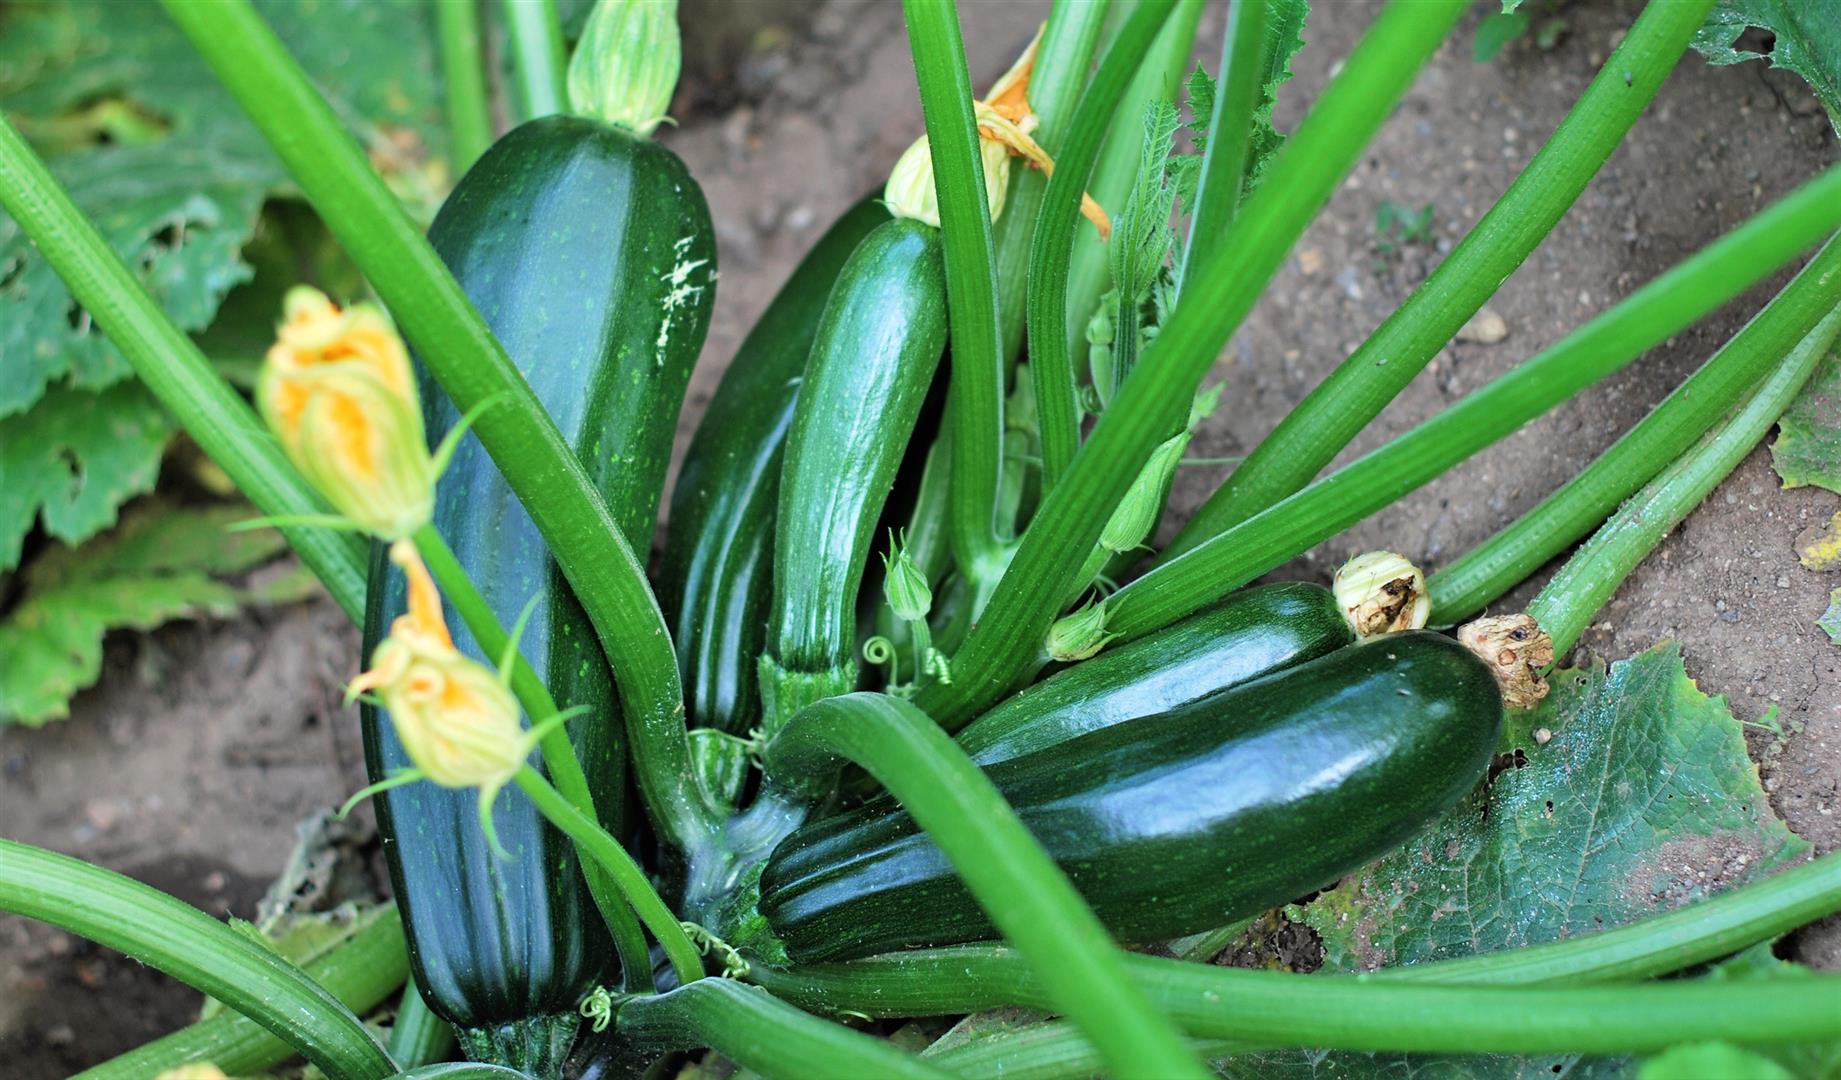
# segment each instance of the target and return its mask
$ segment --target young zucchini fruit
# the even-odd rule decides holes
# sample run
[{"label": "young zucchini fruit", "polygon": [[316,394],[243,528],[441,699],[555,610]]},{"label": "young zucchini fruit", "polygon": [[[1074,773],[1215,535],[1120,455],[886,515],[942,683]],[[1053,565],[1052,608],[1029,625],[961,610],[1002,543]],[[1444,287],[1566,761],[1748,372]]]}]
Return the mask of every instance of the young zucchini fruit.
[{"label": "young zucchini fruit", "polygon": [[895,218],[877,227],[863,239],[837,277],[811,348],[787,440],[773,545],[774,583],[767,649],[760,658],[759,675],[767,732],[777,730],[798,708],[820,698],[854,690],[858,675],[856,617],[857,595],[871,551],[876,521],[893,485],[946,343],[946,292],[939,229],[910,218]]},{"label": "young zucchini fruit", "polygon": [[[553,116],[526,123],[489,148],[450,195],[429,232],[431,241],[593,476],[620,528],[642,551],[650,539],[681,398],[707,326],[715,279],[713,230],[701,190],[673,153],[610,125],[577,117]],[[433,1011],[458,1026],[469,1055],[552,1076],[579,1023],[581,995],[609,976],[610,945],[567,838],[550,827],[514,787],[499,795],[493,820],[511,859],[494,859],[478,826],[474,793],[415,783],[380,795],[376,806],[397,900],[403,908],[416,980]],[[588,706],[592,711],[569,725],[604,826],[618,837],[628,793],[615,693],[597,639],[529,517],[477,440],[467,437],[438,485],[435,523],[505,625],[510,626],[533,597],[542,597],[522,634],[521,649],[562,707]],[[376,780],[408,762],[385,715],[366,707],[363,721],[368,767]],[[404,603],[402,577],[385,573],[375,560],[367,618],[366,653]],[[429,436],[437,440],[457,420],[452,406],[423,372]],[[480,656],[458,619],[451,619],[459,646]]]},{"label": "young zucchini fruit", "polygon": [[760,718],[756,659],[763,651],[772,592],[772,551],[782,459],[804,371],[828,296],[846,261],[866,235],[890,218],[879,202],[866,199],[844,214],[813,246],[740,345],[695,433],[672,493],[659,584],[661,601],[671,621],[691,723],[741,735]]},{"label": "young zucchini fruit", "polygon": [[1005,700],[958,733],[956,739],[978,765],[988,766],[1053,746],[1088,732],[1182,707],[1286,667],[1316,658],[1355,640],[1330,591],[1310,583],[1290,582],[1242,590],[1214,606],[1160,632],[1069,667]]},{"label": "young zucchini fruit", "polygon": [[[1390,850],[1458,801],[1482,776],[1498,743],[1503,715],[1496,679],[1484,664],[1457,642],[1428,632],[1409,632],[1356,644],[1165,713],[1130,720],[988,768],[991,779],[1112,932],[1125,943],[1163,940],[1224,925],[1317,889]],[[858,811],[798,829],[773,852],[761,875],[758,910],[794,962],[845,959],[893,950],[990,939],[995,931],[938,847],[892,802],[885,798]]]}]

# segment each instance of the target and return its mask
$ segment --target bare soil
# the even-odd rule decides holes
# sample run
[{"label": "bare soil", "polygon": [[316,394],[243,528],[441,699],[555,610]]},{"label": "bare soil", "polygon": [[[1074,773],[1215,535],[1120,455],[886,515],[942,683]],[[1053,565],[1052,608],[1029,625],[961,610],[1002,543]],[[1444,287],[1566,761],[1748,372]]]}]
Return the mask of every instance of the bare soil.
[{"label": "bare soil", "polygon": [[[357,669],[356,635],[328,602],[112,641],[104,684],[79,698],[72,718],[42,731],[0,730],[0,833],[122,869],[218,913],[246,914],[288,855],[296,821],[338,802],[363,781],[355,714],[338,708],[337,687]],[[1566,7],[1567,33],[1551,51],[1521,41],[1488,65],[1471,59],[1472,19],[1439,54],[1292,257],[1215,370],[1228,392],[1191,452],[1208,456],[1242,454],[1406,296],[1514,178],[1612,48],[1639,5],[1629,1]],[[689,56],[706,66],[677,104],[685,122],[663,136],[701,179],[718,224],[722,298],[681,431],[687,436],[735,346],[804,250],[836,214],[877,183],[921,127],[898,7],[869,0],[738,5],[732,0],[686,0]],[[1528,357],[1835,160],[1836,141],[1814,100],[1794,78],[1753,65],[1715,69],[1690,56],[1565,221],[1489,305],[1507,331],[1498,342],[1454,341],[1349,452],[1369,450]],[[1776,810],[1821,852],[1841,846],[1837,788],[1841,785],[1841,652],[1813,625],[1836,581],[1797,564],[1794,537],[1841,509],[1841,498],[1818,490],[1781,491],[1763,450],[1754,453],[1625,585],[1580,648],[1607,658],[1625,657],[1667,637],[1682,641],[1692,675],[1748,721],[1775,707],[1787,735],[1754,732],[1752,748]],[[1386,545],[1435,568],[1484,538],[1572,475],[1695,367],[1769,295],[1761,289],[1438,481],[1280,572],[1323,579],[1349,553]],[[0,1072],[22,1080],[63,1075],[188,1021],[196,995],[118,956],[20,919],[0,918]],[[1279,117],[1295,124],[1378,7],[1372,0],[1318,0]],[[1025,44],[1046,9],[1043,0],[961,3],[974,83],[986,85]],[[1432,236],[1389,256],[1376,255],[1374,217],[1382,201],[1435,207]],[[1841,968],[1841,923],[1802,932],[1793,951],[1821,967]],[[1186,469],[1174,497],[1177,522],[1207,495],[1219,472]],[[1214,67],[1224,11],[1206,14],[1196,55]],[[1502,604],[1509,609],[1533,595],[1541,574]]]}]

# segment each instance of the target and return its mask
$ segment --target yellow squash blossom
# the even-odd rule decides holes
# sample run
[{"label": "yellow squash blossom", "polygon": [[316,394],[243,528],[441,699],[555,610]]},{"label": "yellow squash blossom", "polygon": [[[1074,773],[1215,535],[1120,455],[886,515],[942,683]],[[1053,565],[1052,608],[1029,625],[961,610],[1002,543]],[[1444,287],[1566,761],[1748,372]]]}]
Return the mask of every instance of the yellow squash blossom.
[{"label": "yellow squash blossom", "polygon": [[427,779],[447,788],[479,788],[482,827],[493,836],[487,812],[497,793],[519,773],[540,735],[522,728],[519,706],[502,675],[461,653],[453,644],[434,582],[411,542],[399,539],[390,549],[391,560],[405,571],[408,581],[407,612],[393,621],[389,635],[373,651],[370,668],[348,686],[350,696],[372,691],[390,714],[395,730],[415,769],[367,790],[364,794],[413,779]]},{"label": "yellow squash blossom", "polygon": [[290,459],[312,485],[345,517],[363,530],[388,541],[408,536],[431,519],[438,466],[426,443],[420,405],[406,348],[383,311],[364,303],[342,310],[319,291],[301,285],[288,292],[275,345],[269,350],[256,386],[258,407]]},{"label": "yellow squash blossom", "polygon": [[[973,102],[990,216],[994,222],[1000,215],[1006,202],[1011,156],[1019,157],[1051,177],[1056,164],[1031,136],[1040,121],[1026,97],[1041,37],[1040,29],[1026,50],[1010,69],[994,83],[985,100]],[[885,200],[895,214],[940,226],[939,209],[928,139],[923,134],[900,157],[885,188]],[[1108,238],[1112,222],[1093,198],[1083,194],[1081,209],[1098,230],[1102,240]]]}]

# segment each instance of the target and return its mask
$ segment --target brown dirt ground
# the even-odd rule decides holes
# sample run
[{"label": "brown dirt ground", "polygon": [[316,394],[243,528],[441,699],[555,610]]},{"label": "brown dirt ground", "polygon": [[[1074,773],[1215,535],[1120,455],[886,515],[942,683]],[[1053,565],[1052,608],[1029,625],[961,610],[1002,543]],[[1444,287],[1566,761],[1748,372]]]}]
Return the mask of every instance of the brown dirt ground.
[{"label": "brown dirt ground", "polygon": [[[324,602],[113,641],[103,685],[79,698],[72,718],[42,731],[0,730],[0,833],[121,868],[216,912],[245,914],[289,853],[295,821],[338,801],[362,781],[354,716],[337,708],[337,687],[356,667],[356,636]],[[1241,454],[1403,298],[1512,180],[1630,22],[1634,2],[1570,6],[1568,34],[1548,53],[1523,42],[1486,66],[1470,59],[1470,23],[1442,50],[1298,249],[1217,368],[1229,391],[1192,451],[1205,456]],[[686,434],[744,331],[827,221],[880,178],[921,127],[898,9],[872,0],[832,0],[815,9],[782,0],[739,9],[729,0],[686,0],[691,52],[711,74],[677,108],[687,122],[663,136],[700,177],[716,217],[722,298],[686,415]],[[1542,348],[1836,159],[1835,137],[1800,84],[1755,64],[1716,69],[1690,57],[1561,226],[1490,304],[1509,329],[1500,344],[1452,344],[1349,453],[1374,447]],[[1789,736],[1754,735],[1752,748],[1777,811],[1822,852],[1840,847],[1841,654],[1813,625],[1835,583],[1798,566],[1791,540],[1841,507],[1838,497],[1818,490],[1781,491],[1761,449],[1627,583],[1582,646],[1612,659],[1673,636],[1705,691],[1726,695],[1743,720],[1777,706]],[[1764,298],[1762,290],[1675,339],[1623,373],[1282,571],[1321,578],[1348,553],[1388,545],[1433,567],[1467,549],[1570,476],[1705,358]],[[0,923],[0,1069],[15,1078],[60,1076],[186,1021],[196,999],[161,975],[37,925],[6,917]],[[1294,124],[1372,15],[1372,0],[1318,0],[1279,118]],[[961,5],[975,83],[985,85],[1027,41],[1046,4],[976,0]],[[1372,252],[1374,213],[1382,200],[1436,206],[1433,240],[1385,261]],[[1822,967],[1841,967],[1841,924],[1804,931],[1796,950]],[[1178,520],[1202,499],[1218,474],[1187,470],[1174,495]],[[1197,54],[1213,66],[1223,22],[1219,8],[1205,15]],[[1507,601],[1525,601],[1539,577]]]}]

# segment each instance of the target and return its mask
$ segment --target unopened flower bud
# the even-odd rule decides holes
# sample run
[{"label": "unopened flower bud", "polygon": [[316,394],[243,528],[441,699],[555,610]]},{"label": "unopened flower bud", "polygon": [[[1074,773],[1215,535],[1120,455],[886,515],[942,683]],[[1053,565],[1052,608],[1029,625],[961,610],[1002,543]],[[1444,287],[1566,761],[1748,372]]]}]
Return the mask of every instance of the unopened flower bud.
[{"label": "unopened flower bud", "polygon": [[284,318],[258,378],[256,394],[260,411],[297,469],[342,515],[386,541],[405,537],[429,521],[433,508],[435,469],[426,441],[419,402],[405,346],[382,311],[361,303],[343,311],[311,287],[291,289],[284,303]]},{"label": "unopened flower bud", "polygon": [[1332,590],[1342,612],[1357,636],[1363,638],[1425,627],[1430,615],[1431,600],[1424,576],[1410,561],[1392,551],[1372,551],[1352,558],[1335,573]]},{"label": "unopened flower bud", "polygon": [[1104,600],[1089,603],[1057,620],[1051,627],[1047,637],[1046,646],[1052,660],[1062,662],[1072,662],[1087,659],[1101,651],[1115,636],[1106,631],[1106,612]]},{"label": "unopened flower bud", "polygon": [[1099,544],[1108,551],[1119,553],[1135,550],[1145,543],[1155,526],[1165,504],[1176,470],[1191,439],[1191,433],[1187,430],[1157,445],[1124,497],[1114,510],[1099,538]]},{"label": "unopened flower bud", "polygon": [[885,597],[896,617],[908,623],[925,619],[931,611],[932,595],[926,576],[914,562],[904,543],[891,537],[891,551],[884,555],[885,576],[884,581]]},{"label": "unopened flower bud", "polygon": [[428,779],[447,788],[479,788],[484,805],[521,769],[533,747],[532,735],[522,727],[518,702],[495,671],[457,651],[449,633],[435,586],[411,543],[399,540],[391,548],[390,557],[408,575],[408,611],[393,622],[389,635],[373,650],[371,668],[351,683],[349,693],[374,692],[388,711],[399,739],[414,765]]},{"label": "unopened flower bud", "polygon": [[681,72],[681,43],[677,17],[677,0],[598,0],[588,19],[570,61],[567,74],[568,95],[572,111],[648,136],[665,118]]}]

